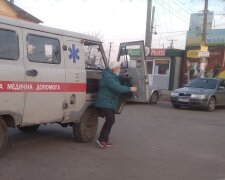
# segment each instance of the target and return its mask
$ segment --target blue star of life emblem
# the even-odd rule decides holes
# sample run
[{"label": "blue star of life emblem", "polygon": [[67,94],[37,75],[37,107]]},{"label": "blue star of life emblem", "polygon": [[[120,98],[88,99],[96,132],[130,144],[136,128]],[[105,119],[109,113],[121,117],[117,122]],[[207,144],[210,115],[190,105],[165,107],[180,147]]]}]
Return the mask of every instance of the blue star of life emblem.
[{"label": "blue star of life emblem", "polygon": [[75,47],[75,44],[72,44],[72,49],[70,46],[68,49],[69,53],[70,53],[68,57],[69,57],[70,60],[73,60],[73,63],[76,63],[80,58],[78,52],[79,54],[79,49]]}]

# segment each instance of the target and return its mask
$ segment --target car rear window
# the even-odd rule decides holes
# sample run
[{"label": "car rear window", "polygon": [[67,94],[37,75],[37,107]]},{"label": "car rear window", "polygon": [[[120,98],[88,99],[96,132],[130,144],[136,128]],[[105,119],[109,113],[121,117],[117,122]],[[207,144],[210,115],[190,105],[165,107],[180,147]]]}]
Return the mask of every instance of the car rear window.
[{"label": "car rear window", "polygon": [[188,84],[187,83],[187,87],[199,88],[210,89],[215,89],[217,85],[218,81],[219,80],[213,79],[196,79],[192,81]]}]

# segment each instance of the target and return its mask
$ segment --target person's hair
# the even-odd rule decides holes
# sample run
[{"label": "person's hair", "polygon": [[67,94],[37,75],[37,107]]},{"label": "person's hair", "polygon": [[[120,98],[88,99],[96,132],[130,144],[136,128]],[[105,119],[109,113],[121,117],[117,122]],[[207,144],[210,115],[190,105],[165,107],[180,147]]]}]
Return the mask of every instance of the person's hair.
[{"label": "person's hair", "polygon": [[117,61],[111,61],[109,64],[109,68],[112,69],[117,68],[115,67],[120,67],[120,63]]}]

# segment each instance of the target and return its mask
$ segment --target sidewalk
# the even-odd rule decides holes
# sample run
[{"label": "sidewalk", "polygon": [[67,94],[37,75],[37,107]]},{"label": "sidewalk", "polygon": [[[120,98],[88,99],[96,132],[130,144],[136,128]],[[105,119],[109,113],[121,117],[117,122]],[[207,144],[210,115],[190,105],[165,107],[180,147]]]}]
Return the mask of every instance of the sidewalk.
[{"label": "sidewalk", "polygon": [[170,95],[172,91],[165,90],[161,90],[161,95],[159,101],[166,102],[170,102]]}]

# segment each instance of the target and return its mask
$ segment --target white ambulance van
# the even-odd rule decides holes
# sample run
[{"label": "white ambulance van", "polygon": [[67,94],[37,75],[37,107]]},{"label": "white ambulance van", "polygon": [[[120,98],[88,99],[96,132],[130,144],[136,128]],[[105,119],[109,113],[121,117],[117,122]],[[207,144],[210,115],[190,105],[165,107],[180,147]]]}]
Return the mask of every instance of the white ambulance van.
[{"label": "white ambulance van", "polygon": [[100,40],[91,36],[43,26],[23,21],[0,16],[0,154],[6,147],[8,138],[7,127],[16,128],[26,133],[36,131],[41,124],[54,123],[58,123],[64,127],[71,126],[76,140],[79,142],[90,142],[95,136],[98,124],[98,114],[96,110],[93,106],[94,99],[99,87],[99,81],[102,75],[102,70],[106,65],[106,57]]}]

